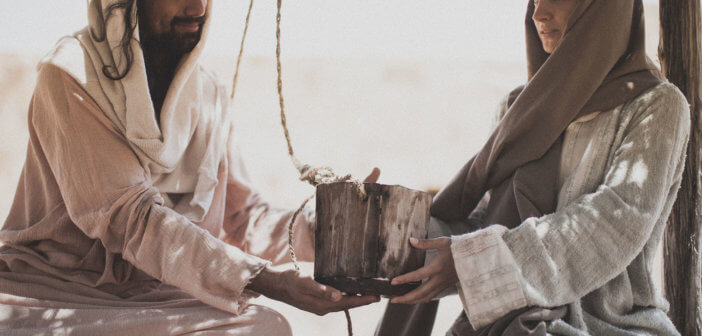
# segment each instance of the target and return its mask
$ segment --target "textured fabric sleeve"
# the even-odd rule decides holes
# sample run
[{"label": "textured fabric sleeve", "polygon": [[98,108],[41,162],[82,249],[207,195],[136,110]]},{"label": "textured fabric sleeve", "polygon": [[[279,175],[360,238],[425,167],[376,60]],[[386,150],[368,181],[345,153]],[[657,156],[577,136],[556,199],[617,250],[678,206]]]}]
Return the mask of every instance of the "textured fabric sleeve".
[{"label": "textured fabric sleeve", "polygon": [[47,160],[58,186],[71,219],[79,229],[91,238],[100,241],[108,252],[122,254],[123,258],[154,278],[178,287],[211,306],[236,314],[240,311],[239,299],[245,286],[268,263],[221,241],[176,212],[162,205],[163,199],[155,188],[151,186],[138,159],[125,139],[78,83],[66,73],[50,64],[41,68],[29,121],[36,130],[39,144]]},{"label": "textured fabric sleeve", "polygon": [[[260,196],[251,185],[249,176],[242,158],[234,140],[236,136],[230,135],[229,148],[229,166],[225,216],[223,227],[222,240],[228,243],[239,247],[246,252],[271,261],[276,264],[291,262],[288,246],[289,237],[288,232],[288,226],[295,210],[278,209],[273,207]],[[293,230],[293,247],[298,261],[314,261],[314,234],[315,218],[314,211],[307,206],[297,217]]]},{"label": "textured fabric sleeve", "polygon": [[471,323],[476,329],[489,324],[498,318],[512,311],[526,306],[527,302],[523,292],[520,286],[518,270],[511,252],[501,237],[507,230],[504,226],[494,225],[487,228],[459,236],[452,236],[451,250],[455,266],[459,279],[458,292],[466,313]]},{"label": "textured fabric sleeve", "polygon": [[554,213],[538,218],[530,218],[511,231],[497,225],[473,233],[452,238],[452,250],[460,283],[464,308],[473,326],[477,328],[490,324],[509,311],[527,306],[554,307],[570,303],[601,287],[622,272],[641,251],[659,220],[666,220],[680,183],[690,125],[688,104],[678,90],[669,85],[664,85],[660,88],[650,91],[625,108],[635,109],[624,133],[622,144],[616,149],[612,163],[606,172],[602,184],[593,192],[582,196]]}]

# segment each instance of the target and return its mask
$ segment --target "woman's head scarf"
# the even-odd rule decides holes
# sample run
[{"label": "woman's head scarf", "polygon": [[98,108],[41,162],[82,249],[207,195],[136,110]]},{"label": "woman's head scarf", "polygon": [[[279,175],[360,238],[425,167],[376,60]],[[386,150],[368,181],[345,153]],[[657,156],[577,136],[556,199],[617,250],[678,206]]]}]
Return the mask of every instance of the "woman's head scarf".
[{"label": "woman's head scarf", "polygon": [[661,82],[660,73],[645,54],[645,36],[642,0],[578,0],[560,44],[550,55],[544,51],[532,18],[535,9],[534,2],[529,0],[526,22],[528,81],[522,90],[514,91],[513,101],[503,118],[484,146],[437,195],[432,206],[432,215],[445,220],[461,220],[467,217],[487,191],[492,191],[485,224],[501,224],[513,228],[529,217],[538,217],[555,211],[558,191],[558,172],[563,134],[569,124],[578,118],[594,112],[609,110],[625,103]]}]

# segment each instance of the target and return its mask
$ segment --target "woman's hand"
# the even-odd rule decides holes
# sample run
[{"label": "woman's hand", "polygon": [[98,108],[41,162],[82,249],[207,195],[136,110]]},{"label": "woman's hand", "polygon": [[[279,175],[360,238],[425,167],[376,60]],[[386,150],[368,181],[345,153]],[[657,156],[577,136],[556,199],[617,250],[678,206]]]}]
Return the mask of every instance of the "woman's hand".
[{"label": "woman's hand", "polygon": [[321,316],[331,312],[340,311],[377,302],[381,299],[377,296],[347,296],[333,288],[316,282],[312,277],[302,274],[298,271],[289,269],[279,270],[267,266],[258,276],[251,281],[247,288],[272,299],[286,303],[295,307]]},{"label": "woman's hand", "polygon": [[431,239],[422,239],[410,238],[411,245],[416,248],[425,250],[438,249],[438,256],[427,265],[417,270],[397,277],[392,280],[391,285],[397,285],[407,283],[420,281],[428,278],[428,280],[422,284],[416,289],[402,296],[391,299],[392,303],[414,304],[427,302],[431,300],[447,288],[456,284],[458,280],[450,247],[451,245],[451,239],[446,237]]}]

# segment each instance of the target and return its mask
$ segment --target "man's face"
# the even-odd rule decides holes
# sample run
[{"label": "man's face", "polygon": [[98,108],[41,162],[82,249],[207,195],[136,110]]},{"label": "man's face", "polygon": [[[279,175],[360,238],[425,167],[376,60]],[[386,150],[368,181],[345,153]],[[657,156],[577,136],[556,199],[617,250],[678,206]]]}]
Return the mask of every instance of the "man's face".
[{"label": "man's face", "polygon": [[[532,18],[540,38],[545,51],[550,54],[554,51],[559,44],[565,34],[568,21],[576,6],[578,0],[534,0],[535,10]],[[610,1],[617,1],[615,0],[607,0]]]},{"label": "man's face", "polygon": [[137,2],[141,40],[143,46],[156,47],[168,52],[183,54],[190,52],[196,46],[200,40],[202,29],[205,19],[208,0],[139,0]]}]

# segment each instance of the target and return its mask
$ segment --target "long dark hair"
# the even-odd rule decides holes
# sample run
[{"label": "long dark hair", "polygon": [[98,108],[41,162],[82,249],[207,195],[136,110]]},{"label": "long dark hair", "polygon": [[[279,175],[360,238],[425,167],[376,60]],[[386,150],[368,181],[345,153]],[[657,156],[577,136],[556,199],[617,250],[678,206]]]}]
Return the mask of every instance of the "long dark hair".
[{"label": "long dark hair", "polygon": [[120,72],[115,59],[115,64],[109,65],[105,65],[102,69],[103,74],[108,78],[112,80],[121,80],[127,75],[131,68],[134,60],[134,55],[131,42],[134,38],[134,34],[138,20],[134,21],[131,14],[136,4],[137,0],[121,0],[112,4],[106,9],[103,15],[100,1],[97,2],[98,11],[102,17],[102,22],[101,33],[96,33],[91,27],[90,31],[92,38],[97,42],[104,42],[106,38],[107,21],[114,17],[118,10],[124,10],[125,30],[120,43],[119,47],[127,62],[124,71]]}]

